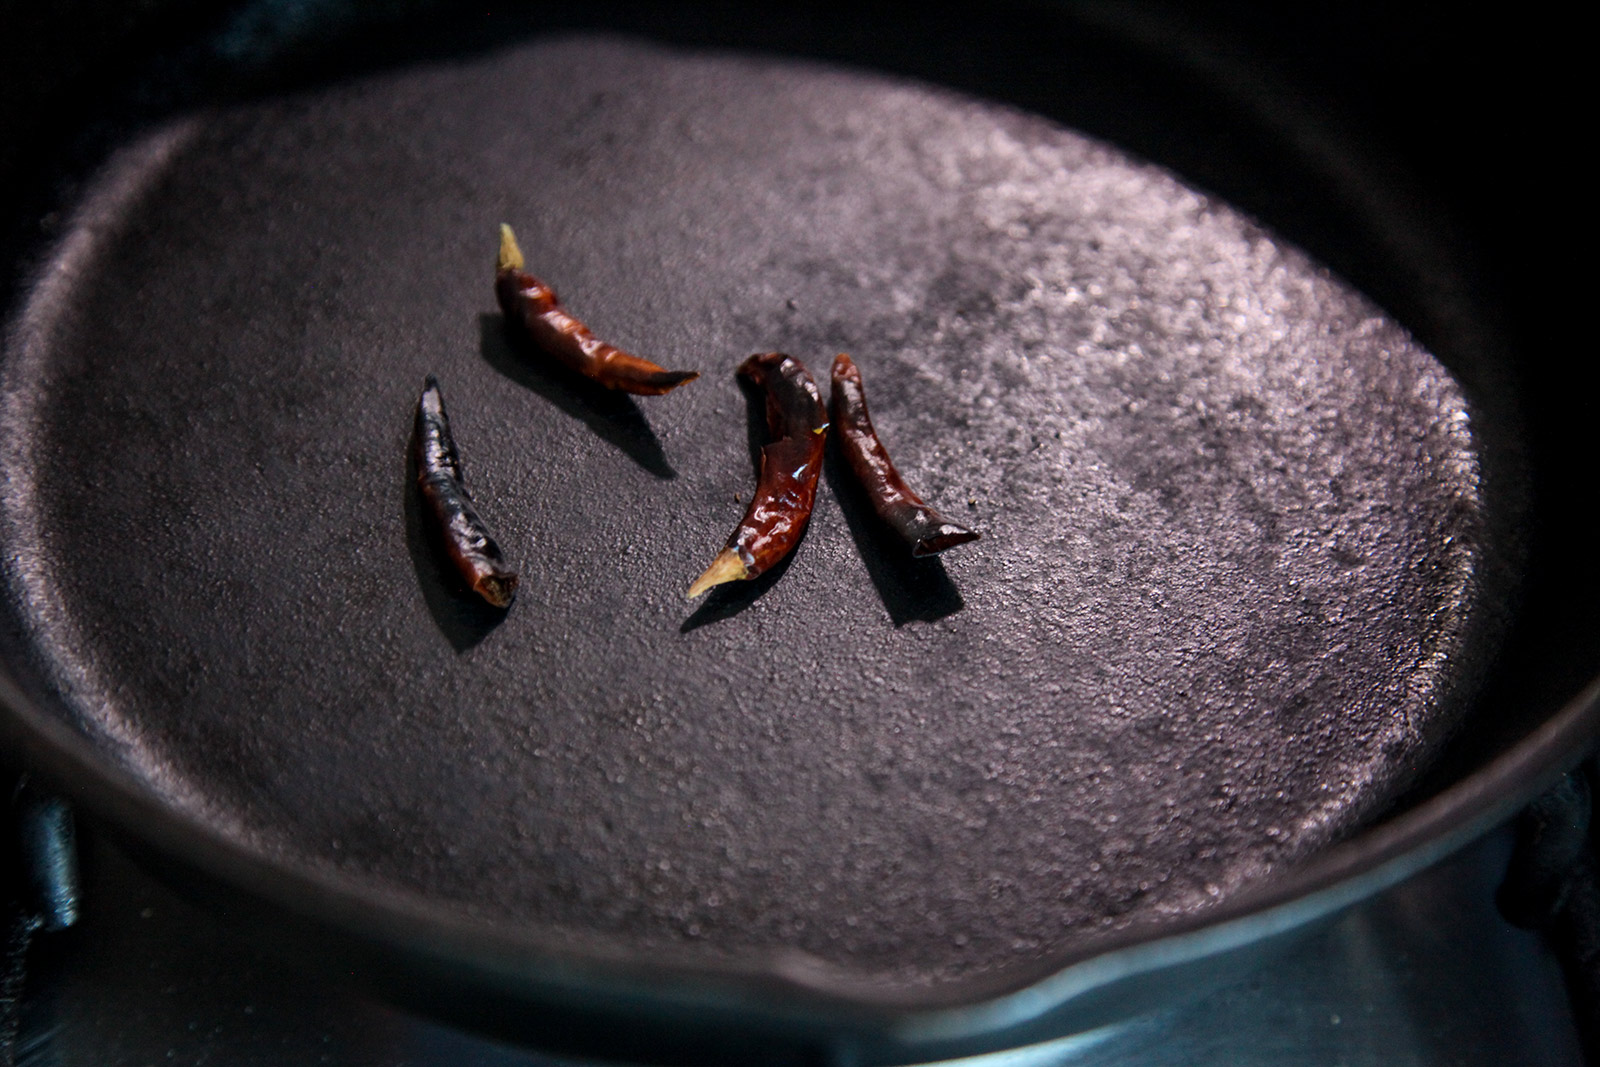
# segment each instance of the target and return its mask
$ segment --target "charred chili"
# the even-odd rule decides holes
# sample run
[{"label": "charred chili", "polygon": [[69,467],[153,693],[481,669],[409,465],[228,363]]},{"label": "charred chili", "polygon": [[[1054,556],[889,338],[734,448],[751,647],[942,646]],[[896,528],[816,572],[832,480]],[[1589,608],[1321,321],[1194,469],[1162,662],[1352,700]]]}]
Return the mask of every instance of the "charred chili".
[{"label": "charred chili", "polygon": [[773,439],[762,448],[758,485],[746,513],[721,552],[688,590],[688,598],[695,598],[718,584],[755,578],[783,559],[795,546],[807,526],[815,498],[829,422],[813,377],[799,361],[781,353],[755,354],[741,364],[736,373],[764,391],[767,428]]},{"label": "charred chili", "polygon": [[416,415],[415,454],[418,484],[426,520],[432,524],[452,564],[469,587],[493,606],[509,606],[518,584],[517,572],[508,566],[501,551],[474,510],[463,482],[460,462],[436,378],[429,375],[420,398]]},{"label": "charred chili", "polygon": [[529,341],[573,370],[609,388],[639,395],[661,395],[699,376],[697,371],[671,371],[598,340],[586,325],[566,312],[552,288],[523,270],[524,259],[510,226],[502,224],[495,290],[504,315]]},{"label": "charred chili", "polygon": [[914,557],[928,556],[977,539],[980,533],[947,520],[913,493],[898,473],[870,421],[860,374],[849,355],[840,353],[832,366],[831,413],[842,451],[853,473],[866,491],[879,517],[910,545]]}]

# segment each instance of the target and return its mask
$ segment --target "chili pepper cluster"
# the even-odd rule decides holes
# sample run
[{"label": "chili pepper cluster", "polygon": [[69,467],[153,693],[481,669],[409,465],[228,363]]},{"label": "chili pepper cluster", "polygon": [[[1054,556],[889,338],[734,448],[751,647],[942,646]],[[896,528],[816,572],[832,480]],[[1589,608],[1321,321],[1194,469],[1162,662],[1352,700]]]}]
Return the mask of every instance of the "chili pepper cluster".
[{"label": "chili pepper cluster", "polygon": [[[747,510],[720,553],[687,591],[691,600],[719,584],[758,577],[786,557],[803,535],[813,508],[830,422],[814,379],[799,359],[777,352],[752,355],[735,372],[763,393],[769,442],[763,447],[757,486]],[[502,225],[494,291],[510,328],[527,345],[606,387],[638,395],[661,395],[698,377],[698,371],[671,371],[598,340],[586,325],[566,311],[551,287],[523,270],[524,259],[510,226]],[[415,441],[418,487],[428,520],[460,578],[488,603],[504,609],[514,596],[518,577],[471,506],[437,381],[429,375],[417,409]],[[871,424],[860,373],[848,355],[839,354],[832,367],[831,414],[848,467],[863,486],[879,518],[905,541],[914,557],[930,555],[979,538],[978,532],[944,518],[906,486]]]}]

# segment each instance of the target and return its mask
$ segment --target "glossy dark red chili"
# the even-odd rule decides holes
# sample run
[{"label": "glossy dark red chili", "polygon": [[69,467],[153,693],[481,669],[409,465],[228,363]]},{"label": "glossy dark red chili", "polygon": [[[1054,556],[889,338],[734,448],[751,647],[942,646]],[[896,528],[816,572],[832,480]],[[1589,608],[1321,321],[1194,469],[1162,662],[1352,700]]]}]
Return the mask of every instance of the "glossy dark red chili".
[{"label": "glossy dark red chili", "polygon": [[875,432],[869,416],[859,371],[847,353],[838,354],[832,368],[831,413],[843,454],[881,519],[910,545],[913,557],[932,555],[978,538],[980,533],[946,519],[922,501],[904,482]]},{"label": "glossy dark red chili", "polygon": [[748,510],[720,553],[687,593],[691,599],[724,582],[756,578],[789,554],[804,532],[813,508],[829,422],[816,384],[802,363],[780,352],[749,356],[736,373],[764,391],[766,420],[772,440],[763,447],[757,486]]},{"label": "glossy dark red chili", "polygon": [[430,374],[420,398],[416,415],[415,454],[418,482],[425,520],[432,525],[449,559],[467,585],[490,604],[503,608],[510,604],[518,584],[518,573],[507,565],[502,552],[475,511],[463,481],[461,465],[437,381]]},{"label": "glossy dark red chili", "polygon": [[532,343],[573,370],[609,388],[639,395],[661,395],[699,376],[697,371],[671,371],[598,340],[586,325],[566,312],[552,288],[522,269],[525,261],[510,226],[502,224],[495,290],[504,315]]}]

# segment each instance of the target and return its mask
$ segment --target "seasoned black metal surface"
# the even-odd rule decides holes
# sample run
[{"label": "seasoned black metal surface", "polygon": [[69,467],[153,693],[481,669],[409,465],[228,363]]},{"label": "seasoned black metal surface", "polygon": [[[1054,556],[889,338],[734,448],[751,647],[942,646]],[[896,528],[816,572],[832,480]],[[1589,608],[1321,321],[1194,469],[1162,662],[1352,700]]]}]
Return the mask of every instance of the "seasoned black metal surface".
[{"label": "seasoned black metal surface", "polygon": [[[562,38],[193,118],[154,135],[110,169],[10,337],[3,379],[4,521],[13,669],[155,790],[269,855],[426,896],[552,938],[702,960],[798,951],[858,976],[922,985],[1025,966],[1105,927],[1204,908],[1349,831],[1395,796],[1451,728],[1475,669],[1477,578],[1486,561],[1473,415],[1446,371],[1361,297],[1233,212],[1150,168],[1044,121],[913,84],[794,63],[679,52],[611,38]],[[745,406],[731,371],[751,351],[791,351],[822,374],[836,350],[851,351],[871,384],[874,420],[906,478],[932,503],[973,522],[985,540],[940,562],[897,563],[834,465],[804,541],[782,572],[691,606],[681,596],[754,485]],[[502,622],[449,591],[421,536],[405,470],[415,385],[432,371],[448,392],[470,488],[523,574],[519,599]],[[490,291],[498,222],[515,225],[533,270],[606,340],[704,378],[660,400],[609,395],[509,348]]]}]

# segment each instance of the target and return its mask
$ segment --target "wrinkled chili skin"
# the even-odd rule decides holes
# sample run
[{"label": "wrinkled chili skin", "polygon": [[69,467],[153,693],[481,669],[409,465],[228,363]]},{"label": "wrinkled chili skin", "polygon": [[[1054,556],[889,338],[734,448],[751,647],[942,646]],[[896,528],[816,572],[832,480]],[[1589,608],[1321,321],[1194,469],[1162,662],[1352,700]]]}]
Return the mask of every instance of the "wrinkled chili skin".
[{"label": "wrinkled chili skin", "polygon": [[814,379],[801,362],[780,352],[753,355],[739,366],[737,375],[764,391],[767,428],[772,440],[763,447],[757,486],[747,512],[724,547],[736,551],[745,565],[747,578],[754,578],[787,556],[806,529],[814,503],[829,422]]},{"label": "wrinkled chili skin", "polygon": [[931,555],[979,538],[978,532],[947,520],[921,500],[904,482],[875,432],[867,408],[860,373],[848,355],[840,353],[834,361],[831,378],[831,412],[839,446],[857,480],[861,483],[881,520],[907,542],[916,557]]},{"label": "wrinkled chili skin", "polygon": [[519,268],[503,267],[497,271],[495,286],[498,301],[508,322],[537,348],[551,355],[572,370],[609,388],[637,395],[660,395],[698,377],[698,372],[668,370],[597,339],[586,325],[567,312],[550,286]]},{"label": "wrinkled chili skin", "polygon": [[783,559],[797,544],[807,526],[814,501],[826,442],[827,416],[814,380],[800,362],[779,352],[753,355],[737,368],[739,377],[764,392],[766,424],[772,440],[762,448],[757,487],[746,513],[718,555],[688,590],[690,600],[723,583],[756,578]]},{"label": "wrinkled chili skin", "polygon": [[470,588],[490,604],[503,608],[510,604],[518,584],[518,573],[507,565],[502,552],[477,515],[462,481],[462,470],[437,381],[431,374],[427,379],[416,410],[415,453],[418,485],[426,521],[430,522],[454,568]]}]

